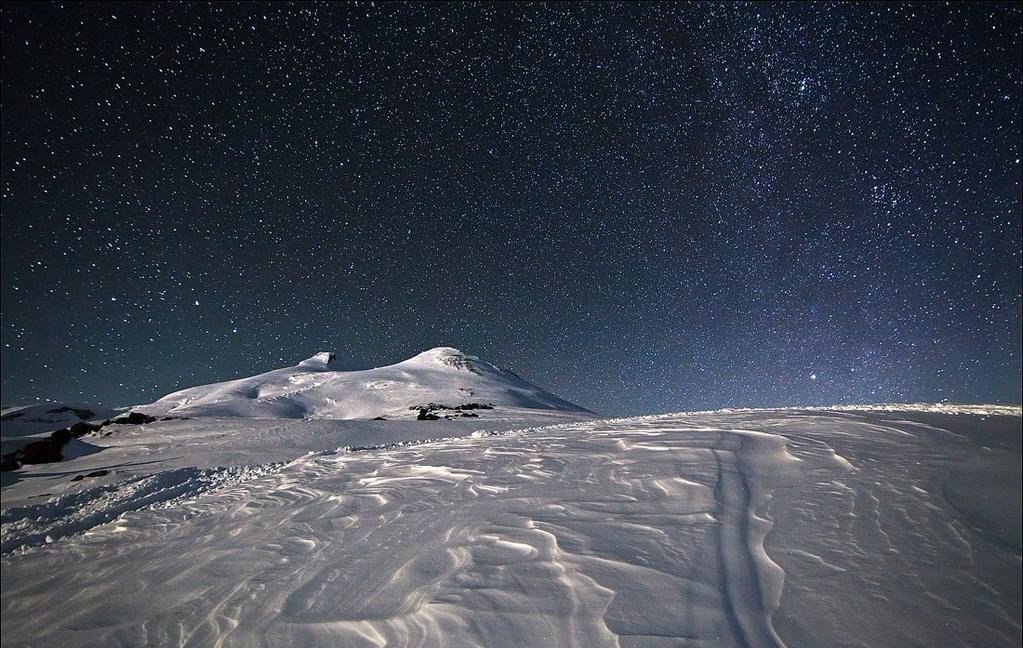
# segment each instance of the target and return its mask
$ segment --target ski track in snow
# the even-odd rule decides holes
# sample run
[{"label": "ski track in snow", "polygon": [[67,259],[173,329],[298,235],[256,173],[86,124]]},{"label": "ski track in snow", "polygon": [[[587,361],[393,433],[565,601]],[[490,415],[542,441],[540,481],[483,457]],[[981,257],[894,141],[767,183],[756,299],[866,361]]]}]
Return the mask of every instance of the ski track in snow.
[{"label": "ski track in snow", "polygon": [[948,479],[950,457],[1005,452],[1004,461],[1018,465],[1019,450],[978,446],[937,420],[884,419],[873,413],[746,412],[591,421],[435,442],[309,455],[290,463],[247,468],[173,470],[103,486],[3,514],[5,550],[84,531],[79,535],[3,557],[3,645],[82,645],[607,646],[966,645],[1014,645],[1019,636],[1019,548],[977,511],[968,520],[956,512],[971,505]]}]

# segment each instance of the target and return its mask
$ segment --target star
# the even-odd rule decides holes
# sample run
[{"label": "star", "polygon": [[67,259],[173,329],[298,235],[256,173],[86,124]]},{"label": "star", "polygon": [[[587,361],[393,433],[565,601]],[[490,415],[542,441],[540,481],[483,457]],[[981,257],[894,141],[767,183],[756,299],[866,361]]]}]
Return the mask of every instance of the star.
[{"label": "star", "polygon": [[825,4],[565,4],[541,16],[527,3],[313,3],[125,5],[116,18],[88,3],[13,3],[3,9],[3,138],[0,153],[2,304],[0,359],[4,402],[50,399],[117,405],[140,402],[137,385],[159,394],[291,364],[322,349],[321,339],[367,365],[382,366],[446,344],[506,366],[572,402],[609,414],[777,405],[947,399],[971,402],[1019,402],[1021,387],[1021,125],[1023,9],[1013,3]]}]

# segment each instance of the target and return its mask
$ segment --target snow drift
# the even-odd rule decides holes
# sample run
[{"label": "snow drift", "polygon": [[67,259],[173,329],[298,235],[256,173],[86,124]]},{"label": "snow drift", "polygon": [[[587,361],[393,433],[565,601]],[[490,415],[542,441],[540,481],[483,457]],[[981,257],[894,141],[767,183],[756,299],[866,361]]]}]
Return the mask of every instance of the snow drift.
[{"label": "snow drift", "polygon": [[[353,450],[373,428],[384,439],[469,426],[473,418],[437,422],[206,418],[117,427],[103,452],[60,464],[65,473],[33,465],[18,473],[24,479],[3,490],[0,631],[7,646],[374,646],[794,647],[1018,646],[1020,634],[1020,408],[940,406],[824,409],[746,410],[583,421],[497,433],[491,427],[457,438]],[[347,447],[286,460],[284,454],[315,446],[326,449],[343,440]],[[72,474],[108,468],[110,476],[71,481]],[[221,465],[230,446],[240,463]]]}]

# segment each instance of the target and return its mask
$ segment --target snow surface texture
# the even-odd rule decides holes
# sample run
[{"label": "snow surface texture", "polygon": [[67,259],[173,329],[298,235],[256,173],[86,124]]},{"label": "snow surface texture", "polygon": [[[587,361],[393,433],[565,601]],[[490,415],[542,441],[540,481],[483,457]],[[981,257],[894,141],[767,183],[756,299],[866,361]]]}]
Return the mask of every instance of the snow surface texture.
[{"label": "snow surface texture", "polygon": [[[138,427],[103,452],[59,465],[62,469],[92,469],[107,454],[118,462],[129,449],[153,461],[115,470],[113,483],[61,482],[62,496],[51,500],[30,495],[35,482],[58,485],[40,465],[4,491],[1,605],[3,646],[279,645],[410,646],[1016,646],[1021,633],[1020,420],[1017,409],[987,409],[983,416],[946,407],[940,411],[910,410],[712,412],[572,423],[500,433],[468,430],[463,421],[355,423],[256,421],[173,421]],[[294,433],[303,449],[315,441],[386,441],[388,426],[403,442],[380,448],[308,454],[290,463],[267,463],[245,468],[170,468],[192,459],[198,466],[225,457],[228,440],[260,461],[292,450],[279,440]],[[415,442],[413,429],[464,435],[430,443]],[[357,429],[370,423],[379,426],[367,435]],[[150,476],[125,476],[142,467]]]},{"label": "snow surface texture", "polygon": [[295,366],[276,370],[248,378],[186,389],[169,395],[152,404],[133,408],[151,415],[244,417],[261,418],[368,419],[379,417],[404,419],[415,418],[418,413],[410,408],[435,403],[452,407],[468,403],[478,403],[522,409],[580,412],[587,411],[523,380],[515,374],[453,348],[437,347],[395,365],[359,371],[344,371],[334,353],[321,352]]}]

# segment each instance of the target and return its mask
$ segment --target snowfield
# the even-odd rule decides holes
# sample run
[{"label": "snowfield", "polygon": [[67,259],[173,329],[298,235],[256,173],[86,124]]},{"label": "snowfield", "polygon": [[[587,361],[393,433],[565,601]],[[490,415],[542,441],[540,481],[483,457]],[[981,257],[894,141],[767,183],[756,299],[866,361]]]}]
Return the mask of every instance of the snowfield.
[{"label": "snowfield", "polygon": [[[1019,646],[1021,629],[1020,408],[957,408],[944,405],[708,412],[607,420],[579,420],[501,432],[502,421],[339,421],[206,418],[127,427],[94,442],[104,450],[62,463],[26,467],[3,489],[2,628],[3,646],[382,646]],[[100,468],[108,475],[71,482],[73,476]]]}]

